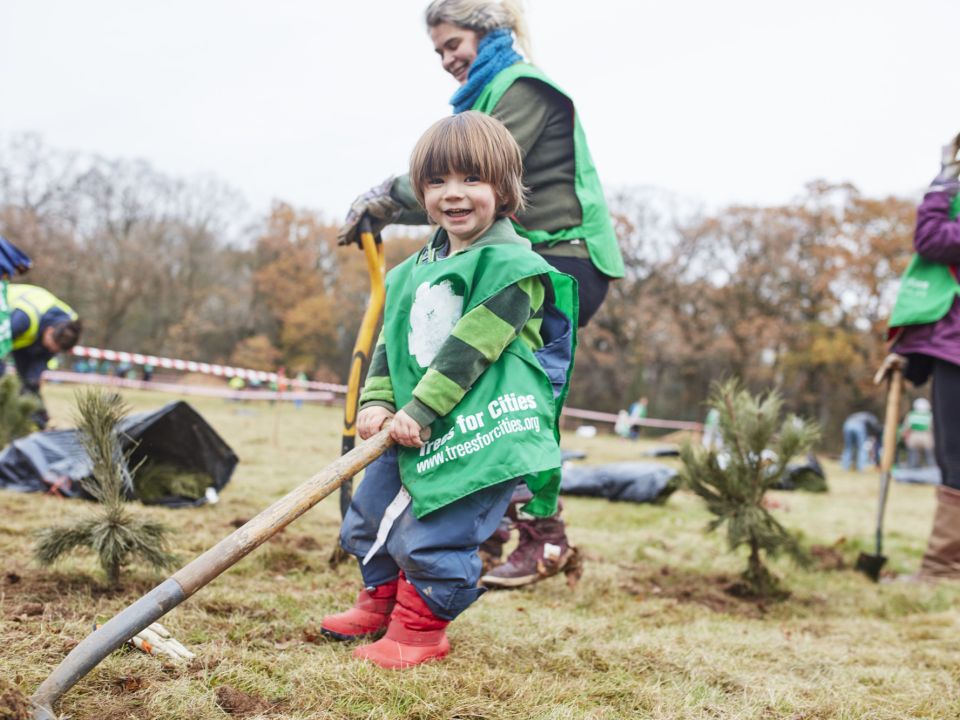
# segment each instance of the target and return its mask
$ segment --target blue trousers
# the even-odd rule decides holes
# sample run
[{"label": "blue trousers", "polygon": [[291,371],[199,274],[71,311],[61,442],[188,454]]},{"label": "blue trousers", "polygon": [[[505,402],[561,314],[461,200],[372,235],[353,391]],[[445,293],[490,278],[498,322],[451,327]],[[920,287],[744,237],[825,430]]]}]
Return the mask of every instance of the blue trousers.
[{"label": "blue trousers", "polygon": [[395,521],[383,546],[363,565],[362,560],[374,543],[384,511],[402,489],[395,447],[368,466],[342,524],[340,542],[345,551],[357,557],[365,586],[374,587],[397,578],[401,569],[436,616],[451,621],[474,602],[486,590],[477,587],[482,567],[477,551],[480,544],[494,533],[506,510],[519,479],[509,480],[478,491],[417,520],[409,504]]},{"label": "blue trousers", "polygon": [[844,446],[841,459],[841,464],[844,470],[849,470],[853,462],[857,472],[868,465],[868,454],[866,445],[867,439],[867,429],[863,423],[853,420],[844,423],[843,428]]}]

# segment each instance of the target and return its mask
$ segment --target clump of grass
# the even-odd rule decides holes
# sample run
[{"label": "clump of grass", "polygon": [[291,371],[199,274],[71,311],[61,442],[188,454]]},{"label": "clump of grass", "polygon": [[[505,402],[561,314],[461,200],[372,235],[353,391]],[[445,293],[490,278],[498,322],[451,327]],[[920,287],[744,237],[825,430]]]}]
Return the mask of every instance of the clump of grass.
[{"label": "clump of grass", "polygon": [[168,528],[160,523],[134,515],[126,506],[126,498],[132,488],[132,478],[128,463],[130,455],[121,450],[118,426],[128,412],[128,407],[117,394],[91,388],[76,393],[76,420],[82,443],[92,462],[92,474],[80,482],[82,486],[99,504],[94,511],[67,524],[44,528],[38,532],[34,553],[35,558],[41,565],[48,566],[75,549],[86,549],[95,553],[110,585],[119,586],[121,568],[137,558],[160,570],[173,565],[178,558],[167,550]]},{"label": "clump of grass", "polygon": [[766,491],[781,484],[787,473],[788,464],[794,456],[808,452],[820,436],[817,426],[792,415],[781,420],[782,400],[776,390],[753,397],[736,379],[724,383],[714,384],[708,404],[719,411],[722,449],[698,447],[688,443],[680,450],[683,467],[681,476],[687,487],[706,501],[707,508],[716,517],[707,525],[710,532],[726,524],[728,546],[732,552],[744,544],[749,548],[748,566],[742,575],[748,593],[757,596],[772,596],[780,594],[778,581],[765,565],[763,555],[773,556],[783,551],[803,565],[807,559],[798,542],[762,504]]},{"label": "clump of grass", "polygon": [[138,469],[134,476],[135,496],[147,505],[168,497],[181,497],[194,500],[204,497],[207,488],[213,485],[213,479],[208,473],[188,471],[168,463],[155,463],[147,460]]},{"label": "clump of grass", "polygon": [[42,404],[38,397],[32,394],[21,392],[21,386],[19,380],[13,375],[5,375],[0,380],[0,448],[4,447],[14,440],[29,434],[37,429],[33,416],[41,408]]}]

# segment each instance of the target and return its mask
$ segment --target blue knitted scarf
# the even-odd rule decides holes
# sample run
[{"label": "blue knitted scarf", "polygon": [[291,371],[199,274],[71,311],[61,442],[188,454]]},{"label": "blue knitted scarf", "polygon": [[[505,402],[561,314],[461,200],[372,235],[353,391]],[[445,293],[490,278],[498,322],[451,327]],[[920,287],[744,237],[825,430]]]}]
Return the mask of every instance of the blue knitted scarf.
[{"label": "blue knitted scarf", "polygon": [[522,60],[522,56],[513,49],[513,36],[509,29],[499,28],[490,32],[480,40],[476,57],[469,68],[467,82],[457,90],[450,100],[455,115],[471,108],[488,82],[502,70]]}]

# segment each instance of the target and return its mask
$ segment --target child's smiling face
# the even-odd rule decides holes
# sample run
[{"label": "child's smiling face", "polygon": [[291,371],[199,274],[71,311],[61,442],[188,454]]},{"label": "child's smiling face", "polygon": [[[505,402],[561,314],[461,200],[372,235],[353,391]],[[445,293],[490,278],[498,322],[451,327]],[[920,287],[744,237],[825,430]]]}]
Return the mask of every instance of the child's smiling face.
[{"label": "child's smiling face", "polygon": [[465,248],[489,229],[496,218],[497,199],[492,185],[481,180],[478,176],[459,172],[449,172],[448,174],[428,177],[423,190],[425,208],[430,218],[446,230],[450,238],[452,251],[456,252]]}]

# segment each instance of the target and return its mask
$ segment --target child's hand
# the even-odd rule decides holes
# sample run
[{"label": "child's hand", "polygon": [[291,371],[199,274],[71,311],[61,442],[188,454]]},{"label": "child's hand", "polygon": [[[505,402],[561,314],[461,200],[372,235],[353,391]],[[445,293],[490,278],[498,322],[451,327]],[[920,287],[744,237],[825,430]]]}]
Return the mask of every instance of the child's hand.
[{"label": "child's hand", "polygon": [[361,439],[365,440],[379,432],[386,421],[393,417],[394,413],[382,406],[371,406],[360,411],[357,418],[357,432]]},{"label": "child's hand", "polygon": [[401,410],[394,416],[390,431],[390,436],[399,444],[408,447],[422,447],[424,443],[420,435],[422,428],[414,419],[402,410]]}]

